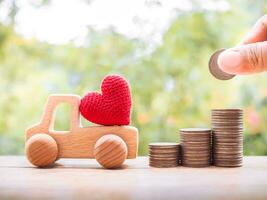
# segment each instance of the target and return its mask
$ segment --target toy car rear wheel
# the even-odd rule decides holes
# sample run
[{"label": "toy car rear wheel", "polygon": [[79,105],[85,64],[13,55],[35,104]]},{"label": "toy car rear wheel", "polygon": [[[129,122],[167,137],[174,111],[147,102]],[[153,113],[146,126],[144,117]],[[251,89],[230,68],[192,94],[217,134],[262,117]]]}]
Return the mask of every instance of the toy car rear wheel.
[{"label": "toy car rear wheel", "polygon": [[54,163],[58,156],[58,147],[56,141],[50,135],[46,134],[43,134],[39,133],[41,134],[36,134],[29,138],[26,143],[25,147],[26,151],[26,155],[29,161],[34,165],[38,167],[46,167]]},{"label": "toy car rear wheel", "polygon": [[122,138],[116,135],[110,134],[103,136],[96,141],[94,148],[94,155],[99,164],[100,164],[105,168],[111,169],[114,168],[120,168],[127,157],[128,153],[127,145],[126,144]]}]

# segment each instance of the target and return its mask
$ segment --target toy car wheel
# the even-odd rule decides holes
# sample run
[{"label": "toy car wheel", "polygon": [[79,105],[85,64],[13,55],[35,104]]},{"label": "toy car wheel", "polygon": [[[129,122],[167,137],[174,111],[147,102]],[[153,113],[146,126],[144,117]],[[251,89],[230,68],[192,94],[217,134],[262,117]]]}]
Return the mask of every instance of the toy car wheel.
[{"label": "toy car wheel", "polygon": [[29,161],[34,165],[38,167],[46,167],[54,163],[57,158],[58,154],[58,149],[56,141],[50,135],[46,134],[35,134],[27,140],[26,145],[26,154]]},{"label": "toy car wheel", "polygon": [[127,157],[128,151],[127,146],[123,139],[120,137],[115,135],[109,134],[110,135],[105,135],[98,139],[94,147],[94,155],[99,164],[100,164],[105,168],[111,169],[112,168],[120,168]]}]

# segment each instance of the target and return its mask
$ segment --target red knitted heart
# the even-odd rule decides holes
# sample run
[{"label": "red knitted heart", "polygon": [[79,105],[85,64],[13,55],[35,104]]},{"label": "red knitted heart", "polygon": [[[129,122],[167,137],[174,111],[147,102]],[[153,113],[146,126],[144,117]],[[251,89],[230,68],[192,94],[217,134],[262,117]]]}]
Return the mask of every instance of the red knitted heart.
[{"label": "red knitted heart", "polygon": [[101,87],[102,94],[97,92],[90,92],[82,98],[80,106],[80,111],[83,117],[92,122],[97,124],[106,125],[129,125],[130,121],[131,104],[131,96],[130,87],[127,81],[122,77],[118,75],[109,75],[104,78],[102,82]]}]

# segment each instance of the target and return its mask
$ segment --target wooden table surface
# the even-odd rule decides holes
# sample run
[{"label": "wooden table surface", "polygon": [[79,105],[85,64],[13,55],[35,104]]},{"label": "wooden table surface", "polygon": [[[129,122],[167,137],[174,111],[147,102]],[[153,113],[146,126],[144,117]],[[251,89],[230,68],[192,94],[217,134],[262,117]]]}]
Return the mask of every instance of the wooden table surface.
[{"label": "wooden table surface", "polygon": [[168,200],[175,199],[210,199],[214,200],[246,199],[250,200],[267,199],[267,157],[244,157],[244,166],[240,168],[220,168],[216,167],[202,168],[186,168],[182,167],[161,169],[148,167],[148,157],[142,157],[127,161],[123,169],[113,170],[107,170],[103,169],[97,164],[95,160],[65,159],[59,160],[54,168],[44,169],[32,168],[24,156],[0,156],[0,199],[68,199],[120,199],[124,200],[133,199],[164,199]]}]

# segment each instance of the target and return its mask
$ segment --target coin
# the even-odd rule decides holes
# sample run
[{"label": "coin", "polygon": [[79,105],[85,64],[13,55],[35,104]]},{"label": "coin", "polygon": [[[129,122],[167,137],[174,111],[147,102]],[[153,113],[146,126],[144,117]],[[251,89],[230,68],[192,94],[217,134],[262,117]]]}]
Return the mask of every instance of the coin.
[{"label": "coin", "polygon": [[186,132],[191,133],[204,132],[205,133],[211,131],[211,129],[207,128],[184,128],[180,129],[180,132]]},{"label": "coin", "polygon": [[243,110],[240,108],[215,108],[217,109],[212,109],[213,114],[214,112],[218,112],[221,113],[225,112],[230,113],[228,112],[233,112],[234,114],[239,113],[243,113]]},{"label": "coin", "polygon": [[149,165],[152,167],[161,168],[166,168],[177,167],[178,163],[174,162],[175,163],[165,163],[163,162],[159,163],[157,162],[149,161]]},{"label": "coin", "polygon": [[149,146],[153,148],[153,147],[158,148],[168,148],[177,147],[180,145],[177,143],[163,142],[159,142],[161,143],[150,143]]},{"label": "coin", "polygon": [[219,158],[215,159],[215,162],[224,163],[222,162],[226,163],[237,164],[242,163],[243,159],[242,157],[238,158],[225,158],[217,159]]},{"label": "coin", "polygon": [[175,155],[180,152],[177,150],[164,150],[164,151],[156,149],[150,149],[149,152],[150,154],[157,155],[157,154],[160,155],[164,155],[162,156],[167,155]]},{"label": "coin", "polygon": [[182,164],[184,167],[192,167],[197,168],[206,167],[210,166],[211,162],[210,161],[200,162],[188,161],[190,162],[186,161],[183,161]]},{"label": "coin", "polygon": [[225,50],[226,49],[219,49],[221,50],[217,50],[215,53],[214,52],[210,58],[209,63],[209,70],[212,75],[216,78],[220,80],[227,80],[231,79],[236,76],[235,75],[226,73],[227,72],[222,71],[219,67],[217,62],[219,54]]}]

